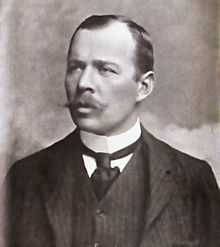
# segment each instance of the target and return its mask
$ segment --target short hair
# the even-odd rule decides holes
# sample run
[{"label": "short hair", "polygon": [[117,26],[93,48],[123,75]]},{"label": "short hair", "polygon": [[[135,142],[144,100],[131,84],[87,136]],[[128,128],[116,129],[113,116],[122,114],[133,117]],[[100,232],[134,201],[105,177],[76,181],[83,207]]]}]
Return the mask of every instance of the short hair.
[{"label": "short hair", "polygon": [[148,71],[153,71],[154,62],[153,53],[153,47],[151,38],[149,32],[141,26],[136,23],[130,19],[124,16],[118,15],[92,15],[84,20],[76,29],[73,34],[70,41],[70,44],[68,52],[68,57],[70,56],[71,48],[75,36],[77,32],[81,29],[93,30],[106,27],[107,26],[113,23],[114,21],[126,24],[130,32],[136,43],[135,60],[136,71],[136,75],[138,76],[147,72]]}]

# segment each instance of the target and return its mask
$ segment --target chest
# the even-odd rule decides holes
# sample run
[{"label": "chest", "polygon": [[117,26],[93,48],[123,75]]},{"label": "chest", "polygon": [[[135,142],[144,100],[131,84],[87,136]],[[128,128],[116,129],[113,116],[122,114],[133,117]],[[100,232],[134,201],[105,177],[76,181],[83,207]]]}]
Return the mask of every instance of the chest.
[{"label": "chest", "polygon": [[144,226],[144,219],[147,203],[148,175],[146,161],[141,154],[141,151],[137,151],[127,165],[124,170],[114,182],[109,189],[104,197],[99,201],[97,200],[89,179],[85,171],[80,174],[82,175],[78,178],[78,182],[81,186],[77,186],[79,189],[75,191],[75,195],[73,199],[73,226],[74,230],[73,237],[73,242],[78,246],[87,246],[98,243],[102,246],[135,246],[139,243]]}]

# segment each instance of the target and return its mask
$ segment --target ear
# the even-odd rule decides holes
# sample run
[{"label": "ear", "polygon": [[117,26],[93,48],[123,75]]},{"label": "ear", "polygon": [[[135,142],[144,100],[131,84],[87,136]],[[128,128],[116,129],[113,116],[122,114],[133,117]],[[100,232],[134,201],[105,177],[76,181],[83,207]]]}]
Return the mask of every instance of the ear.
[{"label": "ear", "polygon": [[150,95],[153,90],[154,86],[154,81],[155,83],[154,77],[154,73],[153,71],[149,71],[144,74],[143,74],[137,83],[138,83],[137,94],[136,102],[140,102],[145,99],[148,95]]}]

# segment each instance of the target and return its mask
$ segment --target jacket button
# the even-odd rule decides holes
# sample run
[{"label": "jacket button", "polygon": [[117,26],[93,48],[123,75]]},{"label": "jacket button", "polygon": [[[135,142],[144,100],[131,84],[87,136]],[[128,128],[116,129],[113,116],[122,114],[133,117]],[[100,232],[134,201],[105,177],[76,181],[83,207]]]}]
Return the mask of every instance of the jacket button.
[{"label": "jacket button", "polygon": [[103,211],[101,209],[97,209],[96,212],[97,215],[100,216],[104,216],[105,215]]},{"label": "jacket button", "polygon": [[99,247],[100,246],[98,242],[97,241],[94,245],[94,247]]},{"label": "jacket button", "polygon": [[98,214],[102,213],[101,209],[97,209],[96,212]]}]

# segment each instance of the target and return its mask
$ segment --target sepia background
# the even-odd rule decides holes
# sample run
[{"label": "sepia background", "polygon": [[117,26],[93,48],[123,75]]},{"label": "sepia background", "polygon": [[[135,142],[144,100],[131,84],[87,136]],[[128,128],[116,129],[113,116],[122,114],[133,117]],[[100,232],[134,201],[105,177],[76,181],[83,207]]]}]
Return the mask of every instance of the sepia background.
[{"label": "sepia background", "polygon": [[[151,34],[154,42],[155,58],[156,87],[152,95],[147,98],[141,110],[141,114],[144,126],[156,136],[173,146],[196,157],[207,160],[214,170],[217,180],[220,186],[220,58],[220,5],[219,0],[171,0],[167,1],[161,0],[101,0],[83,0],[79,1],[73,0],[36,0],[1,0],[0,5],[0,185],[3,181],[6,173],[14,161],[43,148],[62,138],[74,129],[74,126],[68,112],[63,106],[66,99],[63,85],[65,72],[66,54],[70,38],[75,27],[86,17],[92,14],[118,14],[127,15],[146,28]],[[4,219],[4,206],[0,206],[0,246],[4,246]],[[0,204],[3,196],[3,192],[0,196]]]},{"label": "sepia background", "polygon": [[191,1],[181,0],[138,0],[134,1],[130,0],[101,0],[83,0],[79,1],[73,0],[37,0],[2,0],[0,4],[0,122],[0,182],[2,181],[9,167],[16,160],[45,147],[68,134],[74,127],[67,110],[63,106],[66,99],[63,85],[65,72],[66,54],[70,38],[75,27],[86,17],[92,14],[108,14],[112,13],[126,15],[145,27],[151,33],[154,43],[155,59],[156,86],[153,93],[144,103],[141,114],[144,126],[150,130],[153,134],[175,147],[196,157],[207,160],[212,167],[220,185],[220,124],[219,115],[220,111],[219,54],[220,28],[218,14],[218,0],[195,0]]}]

